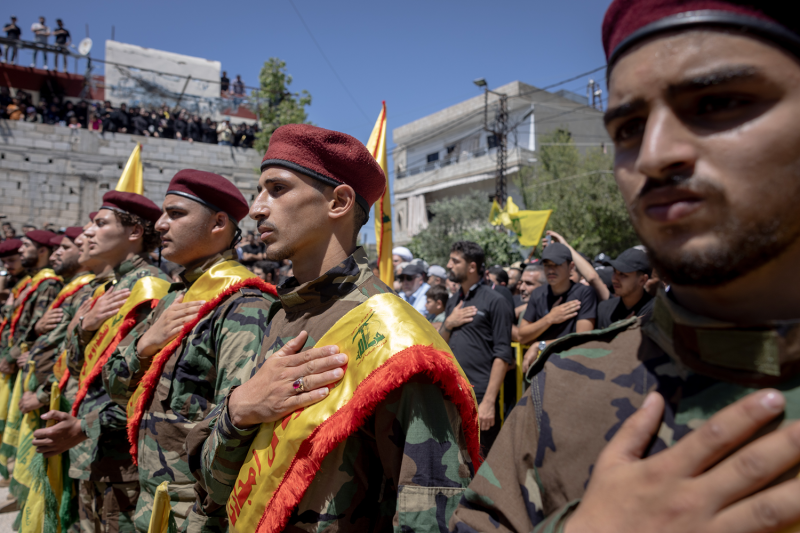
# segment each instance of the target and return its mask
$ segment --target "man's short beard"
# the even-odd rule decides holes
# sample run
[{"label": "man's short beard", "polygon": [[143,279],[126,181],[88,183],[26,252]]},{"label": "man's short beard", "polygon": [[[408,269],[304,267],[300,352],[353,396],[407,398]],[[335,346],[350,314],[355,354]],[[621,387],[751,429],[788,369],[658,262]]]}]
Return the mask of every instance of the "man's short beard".
[{"label": "man's short beard", "polygon": [[60,276],[64,274],[71,274],[77,271],[80,266],[77,258],[70,260],[64,260],[62,257],[61,263],[57,266],[53,267],[55,273]]},{"label": "man's short beard", "polygon": [[461,284],[466,278],[466,276],[459,275],[455,273],[455,272],[451,270],[448,274],[448,279],[452,282]]},{"label": "man's short beard", "polygon": [[683,286],[702,286],[711,287],[723,285],[747,274],[778,257],[800,237],[798,228],[782,224],[779,216],[746,223],[731,215],[727,220],[719,223],[713,231],[719,243],[716,247],[696,251],[672,252],[655,248],[642,239],[647,249],[651,265],[668,283]]},{"label": "man's short beard", "polygon": [[21,259],[21,263],[24,268],[28,269],[36,267],[38,263],[38,255],[36,256],[30,256],[32,257],[24,256]]},{"label": "man's short beard", "polygon": [[272,261],[280,263],[285,260],[290,259],[295,256],[296,252],[295,248],[288,247],[280,248],[275,245],[267,245],[266,252],[266,260]]}]

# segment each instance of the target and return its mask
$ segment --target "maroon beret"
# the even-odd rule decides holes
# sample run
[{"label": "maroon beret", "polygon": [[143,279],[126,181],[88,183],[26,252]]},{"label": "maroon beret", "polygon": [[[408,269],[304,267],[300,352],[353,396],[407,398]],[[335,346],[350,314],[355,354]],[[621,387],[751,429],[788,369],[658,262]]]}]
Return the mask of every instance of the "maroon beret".
[{"label": "maroon beret", "polygon": [[237,187],[228,179],[218,174],[192,169],[183,169],[176,174],[168,185],[166,195],[172,194],[188,198],[208,207],[216,212],[222,211],[229,215],[237,223],[247,216],[249,212],[249,205]]},{"label": "maroon beret", "polygon": [[33,230],[25,233],[25,237],[29,239],[33,242],[42,246],[52,247],[51,241],[57,235],[51,231],[43,230]]},{"label": "maroon beret", "polygon": [[13,237],[12,239],[7,239],[0,244],[0,257],[7,257],[18,254],[19,250],[22,245],[22,241]]},{"label": "maroon beret", "polygon": [[93,218],[94,219],[98,212],[96,210],[95,212],[91,212],[89,215],[89,221],[92,222],[93,222]]},{"label": "maroon beret", "polygon": [[83,233],[83,228],[79,226],[75,226],[73,227],[67,227],[65,230],[65,234],[69,239],[73,241]]},{"label": "maroon beret", "polygon": [[65,235],[61,234],[56,234],[51,240],[49,246],[54,247],[52,248],[58,247],[61,243]]},{"label": "maroon beret", "polygon": [[658,33],[704,26],[734,29],[740,32],[756,35],[775,43],[800,56],[800,18],[794,14],[793,2],[782,1],[730,0],[614,0],[607,10],[603,23],[602,38],[609,69],[622,54],[636,44]]},{"label": "maroon beret", "polygon": [[305,124],[292,124],[279,127],[271,136],[269,146],[261,165],[262,173],[268,165],[282,166],[309,176],[334,187],[344,184],[351,186],[356,194],[356,200],[368,214],[370,208],[383,194],[386,184],[386,178],[379,164],[362,143],[350,135]]},{"label": "maroon beret", "polygon": [[103,203],[100,209],[109,209],[115,211],[122,212],[138,216],[144,220],[155,223],[160,217],[162,213],[160,208],[150,200],[143,196],[135,193],[116,191],[110,191],[103,195]]}]

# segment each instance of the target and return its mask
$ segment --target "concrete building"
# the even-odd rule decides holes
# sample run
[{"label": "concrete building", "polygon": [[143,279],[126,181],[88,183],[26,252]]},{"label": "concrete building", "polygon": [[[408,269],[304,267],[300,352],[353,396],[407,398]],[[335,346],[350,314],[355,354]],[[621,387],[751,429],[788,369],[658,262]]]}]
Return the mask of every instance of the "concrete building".
[{"label": "concrete building", "polygon": [[[463,195],[475,190],[486,192],[487,200],[494,195],[496,170],[496,138],[484,130],[484,94],[474,97],[393,130],[394,152],[394,243],[405,244],[428,224],[428,205],[440,199]],[[601,112],[587,105],[587,98],[564,90],[553,93],[516,81],[493,90],[508,95],[509,126],[515,126],[508,136],[507,165],[508,193],[520,207],[524,208],[522,197],[514,179],[521,168],[537,164],[538,138],[560,128],[569,130],[576,145],[582,151],[591,146],[611,149],[611,141],[605,131]],[[489,122],[491,126],[497,108],[498,96],[489,94]]]},{"label": "concrete building", "polygon": [[[71,129],[60,126],[4,120],[0,120],[0,211],[19,233],[23,224],[32,224],[41,228],[48,222],[60,227],[86,224],[89,213],[100,207],[103,194],[114,189],[126,162],[137,142],[142,144],[144,194],[158,205],[162,204],[168,183],[179,169],[192,168],[214,172],[231,179],[249,202],[254,199],[261,156],[256,150],[116,133],[100,134],[83,129]],[[255,222],[247,218],[243,222],[243,229],[255,229]]]}]

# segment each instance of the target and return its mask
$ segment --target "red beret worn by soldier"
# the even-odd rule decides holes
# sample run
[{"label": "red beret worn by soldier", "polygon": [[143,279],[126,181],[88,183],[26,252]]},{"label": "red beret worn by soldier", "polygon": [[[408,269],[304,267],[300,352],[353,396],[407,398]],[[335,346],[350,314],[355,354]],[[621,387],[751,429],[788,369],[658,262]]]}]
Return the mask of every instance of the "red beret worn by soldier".
[{"label": "red beret worn by soldier", "polygon": [[107,209],[122,213],[125,213],[137,216],[146,221],[154,223],[161,217],[161,210],[155,203],[143,196],[135,193],[116,191],[110,191],[103,195],[103,202],[100,209]]},{"label": "red beret worn by soldier", "polygon": [[14,255],[19,254],[19,250],[22,245],[22,241],[15,238],[10,238],[12,239],[7,239],[0,244],[0,258],[5,257],[9,257]]},{"label": "red beret worn by soldier", "polygon": [[357,203],[368,213],[370,208],[383,194],[386,181],[382,168],[362,143],[350,135],[305,124],[293,124],[279,127],[272,135],[268,149],[261,163],[262,172],[270,165],[282,166],[301,173],[334,187],[344,184],[349,185],[355,190]]},{"label": "red beret worn by soldier", "polygon": [[41,246],[52,247],[51,241],[58,236],[53,232],[45,230],[33,230],[25,233],[25,237],[29,239],[33,242]]},{"label": "red beret worn by soldier", "polygon": [[[231,532],[274,532],[301,529],[371,532],[395,529],[438,532],[445,510],[455,507],[474,470],[480,463],[477,406],[472,389],[447,344],[419,312],[399,298],[371,272],[366,254],[352,242],[330,242],[325,236],[305,243],[315,251],[345,255],[340,263],[310,273],[311,280],[289,279],[279,290],[282,307],[275,315],[254,365],[260,369],[289,340],[306,330],[308,338],[305,348],[335,345],[350,358],[344,377],[320,403],[298,410],[273,427],[268,423],[242,430],[233,426],[227,407],[194,428],[187,439],[190,463],[201,467],[195,474],[209,498],[200,498],[197,505],[207,513],[217,513],[213,506],[225,502]],[[273,168],[282,167],[334,187],[346,184],[354,189],[357,205],[366,212],[381,197],[386,184],[383,170],[363,144],[349,135],[309,125],[287,125],[275,130],[262,164],[262,177]],[[306,392],[305,377],[295,376],[285,382],[286,391]],[[253,374],[253,368],[236,375],[246,382]],[[238,470],[237,482],[222,482]],[[248,382],[236,390],[249,395]],[[293,261],[307,249],[287,257]]]},{"label": "red beret worn by soldier", "polygon": [[171,181],[167,189],[166,195],[174,194],[185,197],[202,204],[216,212],[225,212],[237,224],[248,215],[249,205],[237,187],[229,180],[217,174],[191,169],[185,169],[178,172]]},{"label": "red beret worn by soldier", "polygon": [[[599,470],[596,459],[621,426],[643,404],[649,392],[658,390],[667,402],[661,426],[645,450],[644,456],[657,455],[688,435],[721,409],[760,386],[779,386],[787,400],[784,425],[798,417],[797,320],[746,329],[684,309],[662,292],[656,297],[653,314],[620,321],[606,329],[570,336],[548,345],[527,373],[531,385],[511,414],[451,520],[450,529],[459,533],[584,531],[585,523],[595,521],[598,531],[651,531],[651,525],[636,522],[644,515],[666,522],[670,511],[645,507],[660,496],[657,485],[683,491],[684,501],[662,498],[683,520],[684,529],[672,523],[670,530],[708,531],[690,519],[707,510],[719,531],[762,531],[798,531],[797,527],[783,529],[779,517],[797,503],[795,493],[783,492],[786,505],[764,498],[756,510],[750,492],[766,484],[769,460],[759,464],[760,484],[747,472],[740,478],[700,468],[690,477],[665,475],[664,464],[685,472],[690,466],[667,463],[634,463],[656,480],[641,492],[651,492],[640,500],[612,492],[614,484],[603,485],[599,478],[610,469]],[[685,123],[677,111],[660,111],[671,80],[679,87],[680,76],[657,78],[643,53],[626,67],[624,89],[613,85],[612,71],[646,45],[654,61],[674,53],[694,68],[685,74],[687,86],[695,75],[707,81],[711,102],[722,93],[713,91],[714,78],[705,69],[729,67],[736,57],[711,57],[691,39],[681,40],[681,31],[703,30],[748,37],[800,56],[800,19],[795,2],[699,0],[614,0],[607,11],[602,32],[611,88],[623,103],[633,102],[629,117],[617,121],[623,128],[629,120],[647,133],[635,133],[624,149],[625,173],[644,174],[651,182],[666,182],[672,168],[690,183],[695,183],[692,174],[718,170],[700,165],[715,158],[699,154],[719,141],[723,151],[730,146],[715,139],[739,134],[739,130],[752,129],[750,120],[736,121],[736,133],[723,126],[710,132],[703,127],[710,122],[693,122],[695,110],[687,111]],[[615,523],[602,523],[606,516],[580,515],[581,498],[593,498],[592,506],[583,508],[601,515],[598,487],[605,487],[610,500],[626,504],[607,508]],[[702,89],[676,89],[676,107],[701,104]],[[724,459],[722,445],[709,463],[721,461],[737,467],[762,454],[753,449],[750,456]],[[665,87],[635,93],[639,68],[643,79]],[[693,497],[699,487],[687,483],[701,477],[709,481],[699,503]],[[618,475],[632,481],[638,480],[622,462],[616,462]],[[637,153],[651,168],[645,171],[634,165],[637,142],[645,145]],[[735,442],[732,428],[720,426],[716,432],[727,442]],[[685,453],[702,457],[697,440]],[[616,444],[618,455],[642,453]],[[762,95],[750,96],[746,88],[741,100],[758,102]],[[656,103],[631,97],[643,95],[657,95]],[[657,111],[648,112],[651,104],[659,112],[653,128],[648,121]],[[693,135],[713,138],[699,147]],[[721,442],[707,437],[708,453]],[[732,301],[723,292],[714,292],[719,302]],[[725,483],[734,487],[736,497],[723,492]],[[784,480],[797,473],[797,466],[780,477]],[[772,353],[771,365],[764,364],[764,353]],[[734,515],[743,520],[729,529]],[[786,138],[797,139],[797,126]],[[661,46],[658,39],[677,37]],[[569,516],[581,518],[570,527]],[[796,155],[784,164],[797,165]],[[759,112],[753,122],[766,119]],[[701,133],[683,133],[696,127]],[[649,130],[674,130],[657,134]],[[792,462],[797,462],[794,444]],[[750,68],[752,60],[740,67]]]}]

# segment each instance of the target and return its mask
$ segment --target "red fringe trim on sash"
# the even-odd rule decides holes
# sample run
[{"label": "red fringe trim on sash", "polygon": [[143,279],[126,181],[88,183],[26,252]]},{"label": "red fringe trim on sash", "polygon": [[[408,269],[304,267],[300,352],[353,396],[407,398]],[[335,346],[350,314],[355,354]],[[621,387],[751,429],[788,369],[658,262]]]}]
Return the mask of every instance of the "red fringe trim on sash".
[{"label": "red fringe trim on sash", "polygon": [[313,479],[319,471],[322,461],[331,451],[359,428],[391,391],[396,390],[416,375],[424,375],[441,388],[446,398],[453,402],[459,410],[468,450],[476,473],[483,461],[480,452],[478,414],[476,405],[470,392],[471,386],[455,367],[453,356],[430,346],[414,345],[396,354],[379,367],[358,385],[352,399],[313,431],[309,437],[302,442],[296,455],[275,492],[258,525],[257,533],[266,533],[283,531],[293,510],[297,507]]},{"label": "red fringe trim on sash", "polygon": [[154,358],[150,367],[143,377],[140,385],[143,389],[135,407],[133,416],[128,419],[127,426],[128,439],[131,446],[130,451],[134,464],[138,465],[138,439],[139,429],[144,413],[149,406],[157,384],[167,362],[181,344],[183,340],[201,320],[229,296],[243,288],[250,287],[258,289],[277,298],[277,292],[274,286],[265,282],[259,278],[248,278],[230,286],[212,300],[207,302],[202,306],[194,319],[184,325],[179,335],[166,345]]},{"label": "red fringe trim on sash", "polygon": [[78,410],[88,391],[89,387],[96,378],[100,376],[103,368],[121,340],[125,338],[136,325],[135,314],[139,308],[149,303],[152,307],[159,300],[145,300],[135,307],[128,313],[111,342],[100,356],[82,384],[79,389],[72,407],[72,415],[77,416]]},{"label": "red fringe trim on sash", "polygon": [[41,279],[34,284],[26,294],[24,299],[20,303],[15,310],[10,323],[9,339],[13,339],[14,334],[22,313],[24,306],[40,285],[46,281],[60,279],[57,277],[54,276],[50,277],[46,277]]},{"label": "red fringe trim on sash", "polygon": [[88,281],[75,287],[71,290],[58,296],[51,306],[51,309],[56,309],[60,307],[66,299],[78,292],[82,288],[89,283]]},{"label": "red fringe trim on sash", "polygon": [[58,384],[59,389],[63,392],[68,382],[70,376],[70,372],[68,368],[67,368],[61,378]]}]

